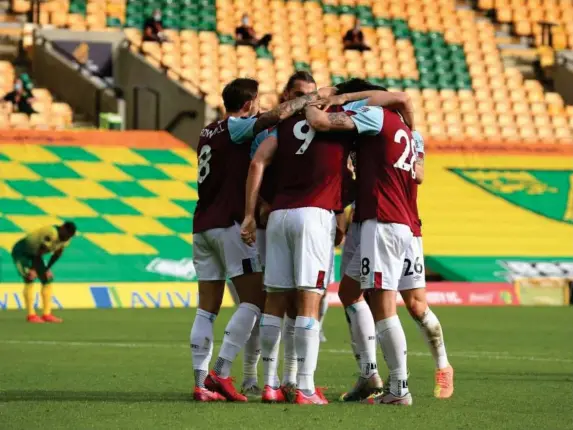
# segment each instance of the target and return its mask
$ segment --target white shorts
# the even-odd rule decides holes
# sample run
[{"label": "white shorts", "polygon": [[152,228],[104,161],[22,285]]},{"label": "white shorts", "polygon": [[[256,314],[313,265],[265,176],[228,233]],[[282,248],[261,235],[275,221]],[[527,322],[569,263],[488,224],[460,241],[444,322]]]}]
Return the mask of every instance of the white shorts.
[{"label": "white shorts", "polygon": [[406,252],[402,276],[399,282],[398,289],[400,291],[422,288],[426,288],[425,271],[424,258],[422,241],[422,237],[414,237],[411,242],[410,246]]},{"label": "white shorts", "polygon": [[328,276],[331,270],[336,224],[334,212],[318,208],[306,207],[302,208],[277,210],[270,214],[267,226],[267,241],[265,279],[266,290],[299,288],[312,290],[318,293],[324,293],[328,280]]},{"label": "white shorts", "polygon": [[[347,272],[347,270],[356,252],[360,253],[360,224],[352,222],[350,225],[346,234],[342,252],[341,267],[340,266],[341,279]],[[360,260],[359,255],[356,261],[353,265],[356,267],[351,268],[351,272],[356,276],[350,276],[359,282],[360,272],[359,262]]]},{"label": "white shorts", "polygon": [[264,229],[257,229],[256,232],[256,244],[257,250],[259,257],[263,270],[264,270],[266,258],[266,230]]},{"label": "white shorts", "polygon": [[233,278],[245,274],[262,271],[256,247],[247,245],[241,240],[239,223],[235,223],[233,226],[226,228],[219,228],[208,230],[204,232],[193,234],[193,261],[197,274],[198,281],[207,281],[224,280],[228,278]]},{"label": "white shorts", "polygon": [[411,244],[413,236],[411,230],[407,225],[392,223],[380,223],[374,219],[364,221],[361,225],[360,256],[360,279],[362,289],[381,289],[397,291],[400,280],[403,272],[406,253]]}]

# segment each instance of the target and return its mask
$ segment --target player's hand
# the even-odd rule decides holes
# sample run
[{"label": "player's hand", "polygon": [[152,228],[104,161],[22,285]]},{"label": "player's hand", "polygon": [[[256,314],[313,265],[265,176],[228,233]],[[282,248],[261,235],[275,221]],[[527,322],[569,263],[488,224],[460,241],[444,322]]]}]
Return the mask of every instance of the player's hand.
[{"label": "player's hand", "polygon": [[25,281],[28,282],[33,282],[37,277],[37,272],[33,269],[29,269],[27,273],[26,272]]},{"label": "player's hand", "polygon": [[317,107],[323,110],[327,110],[330,106],[344,105],[347,101],[345,95],[333,95],[328,97],[318,99],[310,103],[309,102],[309,106]]},{"label": "player's hand", "polygon": [[49,282],[53,281],[54,277],[52,271],[48,269],[45,273],[45,279],[48,283]]},{"label": "player's hand", "polygon": [[253,216],[247,216],[243,221],[241,228],[241,238],[243,242],[249,245],[254,245],[256,238],[256,222]]}]

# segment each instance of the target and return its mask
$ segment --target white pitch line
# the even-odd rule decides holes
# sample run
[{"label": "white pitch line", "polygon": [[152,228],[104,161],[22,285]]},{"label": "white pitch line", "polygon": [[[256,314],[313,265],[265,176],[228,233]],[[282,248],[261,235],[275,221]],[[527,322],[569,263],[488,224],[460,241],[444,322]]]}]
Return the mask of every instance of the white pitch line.
[{"label": "white pitch line", "polygon": [[[121,348],[131,349],[152,348],[164,348],[168,349],[179,348],[188,348],[188,346],[180,344],[144,343],[87,342],[77,341],[53,341],[31,340],[0,340],[0,344],[23,345],[51,346],[90,347]],[[507,352],[493,351],[477,351],[473,352],[465,351],[449,351],[448,356],[470,359],[488,359],[499,360],[522,361],[545,362],[573,363],[573,358],[540,357],[533,355],[512,355]],[[352,350],[321,348],[319,352],[335,354],[350,354]],[[431,353],[414,351],[409,351],[407,355],[415,357],[429,357]]]}]

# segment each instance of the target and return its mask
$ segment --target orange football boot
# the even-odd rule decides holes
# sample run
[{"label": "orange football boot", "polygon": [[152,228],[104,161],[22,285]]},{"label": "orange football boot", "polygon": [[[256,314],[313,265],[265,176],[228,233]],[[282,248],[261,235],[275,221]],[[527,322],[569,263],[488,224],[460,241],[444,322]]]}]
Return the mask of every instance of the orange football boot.
[{"label": "orange football boot", "polygon": [[218,393],[210,391],[205,388],[195,387],[193,396],[195,401],[203,402],[207,402],[226,401],[225,397]]},{"label": "orange football boot", "polygon": [[316,388],[315,393],[310,396],[305,395],[301,390],[296,389],[296,397],[294,403],[299,404],[305,404],[324,405],[329,404],[327,400],[324,396],[320,389]]},{"label": "orange football boot", "polygon": [[42,316],[42,320],[47,323],[62,323],[63,321],[63,319],[57,317],[51,314],[47,314],[49,315],[44,315]]},{"label": "orange football boot", "polygon": [[248,402],[247,397],[237,391],[233,384],[234,378],[231,377],[223,378],[219,376],[212,370],[207,377],[205,381],[205,385],[208,390],[220,393],[222,395],[229,401],[240,402]]},{"label": "orange football boot", "polygon": [[40,317],[39,316],[34,314],[35,315],[28,315],[27,318],[27,322],[39,324],[44,323],[44,320]]},{"label": "orange football boot", "polygon": [[452,396],[454,391],[454,369],[450,366],[442,369],[437,369],[435,375],[435,380],[436,384],[434,390],[434,397],[443,399],[448,398]]}]

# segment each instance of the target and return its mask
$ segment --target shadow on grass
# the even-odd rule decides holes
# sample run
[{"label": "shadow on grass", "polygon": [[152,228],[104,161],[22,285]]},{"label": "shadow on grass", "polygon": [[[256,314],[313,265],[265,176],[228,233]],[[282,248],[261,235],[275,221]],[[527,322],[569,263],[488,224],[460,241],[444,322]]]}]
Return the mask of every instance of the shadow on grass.
[{"label": "shadow on grass", "polygon": [[192,401],[192,393],[172,392],[120,392],[94,391],[30,390],[7,390],[5,391],[0,391],[0,402],[33,401],[75,401],[106,402],[122,402],[126,403],[149,402],[188,402]]}]

